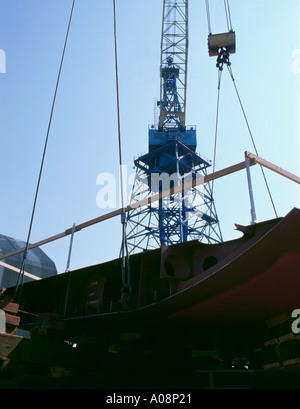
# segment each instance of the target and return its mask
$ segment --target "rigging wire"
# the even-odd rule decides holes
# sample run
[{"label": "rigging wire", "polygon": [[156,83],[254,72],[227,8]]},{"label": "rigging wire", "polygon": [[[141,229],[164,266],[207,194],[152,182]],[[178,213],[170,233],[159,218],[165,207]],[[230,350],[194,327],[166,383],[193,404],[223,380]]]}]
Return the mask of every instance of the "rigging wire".
[{"label": "rigging wire", "polygon": [[[217,132],[218,124],[219,100],[220,84],[221,76],[220,72],[222,69],[224,63],[226,64],[235,89],[244,118],[248,129],[255,152],[257,156],[259,156],[249,124],[237,87],[234,79],[231,67],[229,60],[229,53],[225,54],[226,48],[222,50],[220,48],[219,55],[217,60],[218,62],[217,67],[219,67],[218,89],[217,104],[216,124],[215,131],[215,144],[214,149],[213,170],[215,169],[216,149]],[[224,4],[228,31],[233,31],[232,24],[230,8],[229,4],[229,0],[224,0]],[[272,197],[268,183],[263,169],[260,164],[260,167],[263,177],[271,202],[274,212],[276,217],[278,217],[274,202]],[[209,34],[211,34],[211,26],[209,6],[209,0],[206,0],[206,5],[207,19]],[[212,188],[213,190],[213,183]]]},{"label": "rigging wire", "polygon": [[[118,138],[119,154],[120,181],[121,189],[121,202],[122,212],[121,216],[122,230],[122,272],[123,290],[125,293],[127,289],[131,290],[130,285],[130,272],[129,255],[127,238],[126,231],[126,217],[124,201],[123,182],[123,173],[122,166],[123,168],[122,153],[121,135],[120,114],[119,91],[118,64],[117,51],[117,32],[116,9],[115,0],[113,0],[113,7],[114,29],[114,39],[115,61],[115,73],[116,87],[117,109]],[[127,259],[127,281],[126,278],[126,260]],[[126,253],[126,259],[125,260],[125,251]]]},{"label": "rigging wire", "polygon": [[120,116],[119,91],[118,65],[117,41],[116,26],[116,11],[115,0],[113,0],[114,23],[114,39],[115,61],[115,74],[116,88],[117,110],[117,114],[118,136],[118,143],[120,174],[121,196],[121,206],[123,210],[124,208],[124,200],[123,185],[123,181],[122,162],[123,164],[122,157],[121,135]]},{"label": "rigging wire", "polygon": [[231,16],[229,4],[229,0],[224,0],[224,5],[226,17],[227,23],[228,31],[233,31],[232,26]]},{"label": "rigging wire", "polygon": [[[222,71],[224,70],[219,69],[218,72],[218,81],[217,90],[218,88],[217,95],[217,102],[216,113],[215,128],[214,145],[213,164],[213,168],[212,172],[215,172],[216,158],[217,143],[218,127],[219,108],[220,102],[220,91],[221,83]],[[214,183],[214,179],[211,184],[211,195],[213,198]],[[212,209],[210,209],[210,217],[212,213]],[[210,235],[210,230],[211,226],[209,226],[209,237]]]},{"label": "rigging wire", "polygon": [[[22,262],[20,269],[20,273],[18,276],[17,284],[16,284],[14,297],[19,301],[21,297],[21,291],[24,279],[24,275],[29,243],[30,239],[33,222],[37,201],[41,179],[43,170],[46,153],[52,121],[55,104],[61,74],[67,43],[75,4],[75,0],[73,0],[69,19],[68,26],[63,49],[57,80],[53,99],[52,104],[48,126],[46,136],[42,158],[40,168],[38,180],[36,190],[32,212],[31,217],[27,239]],[[17,294],[20,286],[20,291],[18,295]]]},{"label": "rigging wire", "polygon": [[208,30],[210,36],[212,33],[211,26],[210,13],[209,4],[209,0],[206,0],[206,8],[207,18]]},{"label": "rigging wire", "polygon": [[[229,4],[229,0],[224,0],[224,5],[226,18],[228,31],[233,31],[232,24],[230,8]],[[209,36],[210,35],[212,34],[211,24],[210,11],[209,0],[205,0],[206,8],[207,20]]]},{"label": "rigging wire", "polygon": [[230,26],[230,30],[233,31],[231,16],[230,8],[229,4],[229,0],[227,0],[228,15],[229,17]]},{"label": "rigging wire", "polygon": [[[238,99],[245,120],[250,136],[256,155],[259,156],[258,153],[254,140],[249,124],[243,105],[233,76],[232,68],[227,64],[227,67],[233,83]],[[274,203],[264,171],[261,165],[260,166],[260,167],[263,177],[266,186],[272,205],[276,218],[278,218],[277,212]]]},{"label": "rigging wire", "polygon": [[213,172],[215,171],[216,157],[217,140],[218,128],[218,122],[219,110],[220,94],[221,78],[222,74],[222,70],[218,70],[218,83],[217,102],[216,118],[215,129],[214,147],[213,164]]}]

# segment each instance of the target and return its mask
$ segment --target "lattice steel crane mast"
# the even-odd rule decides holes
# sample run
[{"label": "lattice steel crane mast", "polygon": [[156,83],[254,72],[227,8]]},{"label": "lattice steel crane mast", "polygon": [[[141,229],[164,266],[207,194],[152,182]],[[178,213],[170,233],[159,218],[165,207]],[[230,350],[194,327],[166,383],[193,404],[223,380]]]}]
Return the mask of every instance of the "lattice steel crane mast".
[{"label": "lattice steel crane mast", "polygon": [[[190,181],[200,175],[205,175],[210,163],[196,152],[196,126],[186,126],[187,61],[188,57],[188,0],[163,0],[163,9],[161,48],[160,82],[159,119],[158,124],[149,126],[149,136],[148,153],[139,157],[134,161],[136,169],[136,175],[132,193],[132,203],[182,183]],[[182,193],[178,194],[129,212],[127,222],[127,239],[130,253],[147,250],[162,246],[194,240],[209,242],[221,242],[222,238],[210,185],[206,184],[202,188],[196,187]]]},{"label": "lattice steel crane mast", "polygon": [[164,1],[163,10],[163,18],[161,42],[161,55],[160,96],[160,100],[158,104],[160,107],[159,126],[159,130],[171,128],[176,128],[184,130],[185,126],[186,94],[187,72],[188,42],[188,2],[183,0],[181,1]]}]

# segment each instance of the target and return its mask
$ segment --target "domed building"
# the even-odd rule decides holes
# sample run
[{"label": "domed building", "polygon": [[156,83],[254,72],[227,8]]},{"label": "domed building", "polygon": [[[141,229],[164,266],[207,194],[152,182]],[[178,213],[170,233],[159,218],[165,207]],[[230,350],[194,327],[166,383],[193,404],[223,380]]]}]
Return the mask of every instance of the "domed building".
[{"label": "domed building", "polygon": [[[26,282],[43,278],[46,278],[57,274],[57,270],[53,261],[39,248],[35,248],[28,251],[26,259],[25,272],[23,282]],[[18,277],[23,258],[23,252],[6,259],[0,260],[0,290],[3,288],[14,287],[17,283]],[[23,241],[0,234],[0,256],[4,255],[25,247],[26,243]]]}]

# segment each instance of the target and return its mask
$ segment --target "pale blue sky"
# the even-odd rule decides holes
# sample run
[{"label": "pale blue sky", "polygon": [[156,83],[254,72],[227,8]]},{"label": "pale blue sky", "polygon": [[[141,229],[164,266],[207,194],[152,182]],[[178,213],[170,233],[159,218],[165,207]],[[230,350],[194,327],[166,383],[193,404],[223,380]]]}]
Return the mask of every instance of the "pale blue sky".
[{"label": "pale blue sky", "polygon": [[[74,14],[53,118],[45,164],[31,238],[33,243],[112,210],[97,208],[96,197],[99,188],[96,184],[97,176],[103,172],[111,172],[118,176],[118,156],[115,85],[112,0],[76,0]],[[26,240],[38,175],[60,60],[72,1],[68,0],[0,0],[0,48],[6,53],[6,74],[0,74],[0,121],[2,190],[0,206],[0,233]],[[300,0],[230,0],[233,29],[236,33],[237,51],[231,58],[233,73],[260,156],[295,174],[300,175],[299,158],[299,116],[300,66],[296,56],[300,54]],[[153,121],[154,99],[159,96],[159,76],[162,0],[141,1],[135,0],[117,0],[118,43],[120,93],[121,131],[123,146],[123,161],[132,172],[133,158],[147,150],[148,127]],[[217,71],[214,58],[208,57],[207,46],[208,32],[204,0],[190,0],[189,34],[190,38],[187,98],[187,124],[197,126],[198,150],[206,157],[213,158],[217,87]],[[216,170],[244,160],[244,150],[254,151],[228,71],[224,70],[222,81]],[[76,234],[71,262],[72,269],[118,257],[121,237],[121,225],[119,217]],[[251,221],[245,171],[215,182],[214,195],[224,239],[235,238],[234,223],[247,224]],[[275,174],[265,171],[279,216],[283,216],[300,203],[299,186]],[[273,218],[274,214],[258,167],[252,167],[254,196],[258,221]],[[69,238],[42,247],[56,264],[60,272],[64,271],[67,262]],[[212,33],[226,32],[226,22],[222,0],[210,0]]]}]

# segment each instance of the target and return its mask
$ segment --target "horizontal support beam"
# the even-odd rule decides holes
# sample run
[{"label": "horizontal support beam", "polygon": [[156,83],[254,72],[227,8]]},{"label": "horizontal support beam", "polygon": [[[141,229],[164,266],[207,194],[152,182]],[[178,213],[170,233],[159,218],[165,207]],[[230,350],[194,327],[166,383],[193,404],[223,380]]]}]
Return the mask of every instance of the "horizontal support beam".
[{"label": "horizontal support beam", "polygon": [[[0,261],[0,265],[10,270],[11,270],[20,274],[20,268],[17,268],[6,263],[2,261]],[[42,278],[27,272],[24,272],[24,275],[32,279],[36,280],[40,280]]]},{"label": "horizontal support beam", "polygon": [[[75,232],[77,232],[88,227],[121,215],[122,213],[126,213],[134,209],[149,205],[151,203],[155,202],[171,195],[183,192],[197,186],[211,181],[236,172],[246,168],[246,162],[244,161],[239,163],[207,175],[198,177],[194,180],[175,187],[171,189],[142,200],[135,203],[108,213],[75,226]],[[245,155],[249,160],[249,165],[251,166],[257,163],[270,168],[270,169],[287,177],[289,173],[266,161],[259,157],[245,151]],[[72,234],[73,226],[63,232],[28,246],[28,250],[41,246]],[[21,248],[10,253],[0,256],[0,260],[6,259],[20,253],[24,252],[25,248]],[[293,180],[299,183],[299,178],[293,174]]]},{"label": "horizontal support beam", "polygon": [[267,161],[251,153],[246,151],[244,156],[252,160],[256,163],[261,165],[285,177],[299,184],[300,184],[300,177],[297,176]]}]

